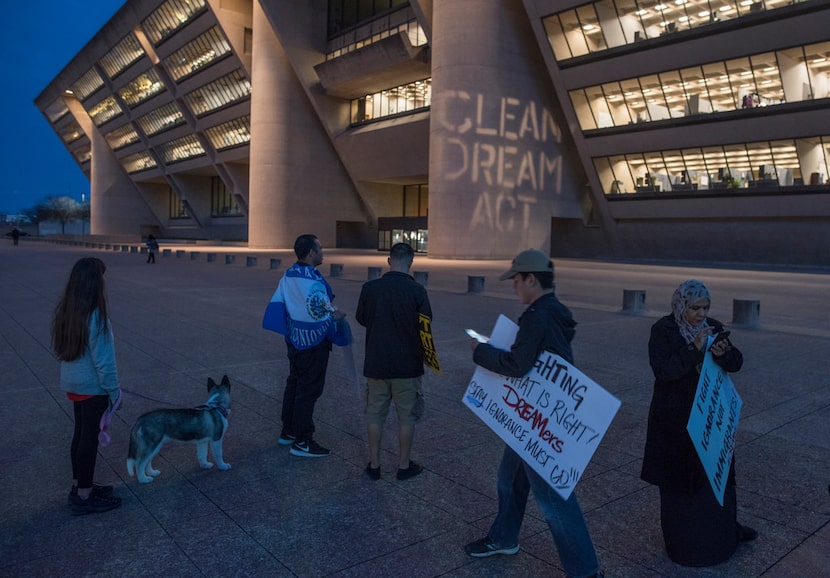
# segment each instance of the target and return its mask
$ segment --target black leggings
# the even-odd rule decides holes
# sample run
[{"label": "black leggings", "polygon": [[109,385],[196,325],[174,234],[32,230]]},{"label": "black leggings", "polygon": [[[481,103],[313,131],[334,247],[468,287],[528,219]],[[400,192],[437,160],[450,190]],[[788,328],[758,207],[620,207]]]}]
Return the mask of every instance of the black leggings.
[{"label": "black leggings", "polygon": [[105,395],[97,395],[85,400],[73,403],[75,422],[71,448],[71,456],[73,479],[77,480],[79,488],[92,488],[98,447],[98,436],[100,429],[100,419],[109,406],[109,398]]}]

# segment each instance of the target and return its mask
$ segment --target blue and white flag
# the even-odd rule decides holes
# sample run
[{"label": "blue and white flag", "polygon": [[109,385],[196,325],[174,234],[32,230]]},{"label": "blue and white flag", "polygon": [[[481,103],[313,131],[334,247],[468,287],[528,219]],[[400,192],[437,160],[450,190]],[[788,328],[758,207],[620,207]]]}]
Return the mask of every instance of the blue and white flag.
[{"label": "blue and white flag", "polygon": [[337,344],[335,323],[332,314],[335,309],[331,302],[334,296],[330,286],[319,271],[314,267],[296,263],[286,271],[266,308],[262,324],[263,328],[285,335],[294,347],[301,350],[316,346],[327,338]]}]

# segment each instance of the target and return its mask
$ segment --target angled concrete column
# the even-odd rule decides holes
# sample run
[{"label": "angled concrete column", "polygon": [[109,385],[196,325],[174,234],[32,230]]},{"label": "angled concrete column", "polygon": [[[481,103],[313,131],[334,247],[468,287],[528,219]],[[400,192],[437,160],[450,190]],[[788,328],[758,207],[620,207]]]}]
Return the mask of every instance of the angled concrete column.
[{"label": "angled concrete column", "polygon": [[579,218],[583,214],[576,198],[586,180],[569,160],[567,129],[521,0],[467,0],[433,2],[432,68],[433,74],[430,128],[429,257],[511,258],[518,252],[531,246],[550,253],[551,217]]}]

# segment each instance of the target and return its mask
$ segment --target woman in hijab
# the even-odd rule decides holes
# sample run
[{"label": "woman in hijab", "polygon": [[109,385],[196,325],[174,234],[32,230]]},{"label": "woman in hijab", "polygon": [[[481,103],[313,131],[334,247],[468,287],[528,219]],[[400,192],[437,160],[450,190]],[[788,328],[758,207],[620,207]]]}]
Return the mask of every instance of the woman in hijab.
[{"label": "woman in hijab", "polygon": [[[709,337],[723,331],[723,324],[707,316],[711,300],[709,291],[702,282],[693,279],[683,282],[672,296],[672,313],[660,319],[652,326],[649,344],[649,360],[655,377],[654,390],[649,413],[647,435],[641,479],[660,488],[662,533],[669,558],[677,564],[695,567],[711,566],[728,560],[740,542],[755,540],[758,532],[737,522],[734,461],[731,465],[722,507],[718,502],[686,428],[692,406]],[[727,372],[739,371],[744,361],[741,352],[726,338],[714,342],[711,347],[714,361]]]}]

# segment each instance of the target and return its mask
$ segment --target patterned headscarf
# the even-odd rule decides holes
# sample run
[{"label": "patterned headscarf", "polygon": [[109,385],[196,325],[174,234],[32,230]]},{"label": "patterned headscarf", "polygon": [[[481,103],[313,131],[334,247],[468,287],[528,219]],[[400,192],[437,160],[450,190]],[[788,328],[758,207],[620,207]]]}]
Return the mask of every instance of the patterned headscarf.
[{"label": "patterned headscarf", "polygon": [[682,283],[675,291],[672,297],[671,305],[674,318],[685,341],[690,344],[694,342],[696,335],[704,328],[708,326],[706,319],[698,326],[691,325],[686,319],[685,314],[688,308],[696,302],[702,299],[706,299],[711,302],[710,292],[702,282],[693,278]]}]

